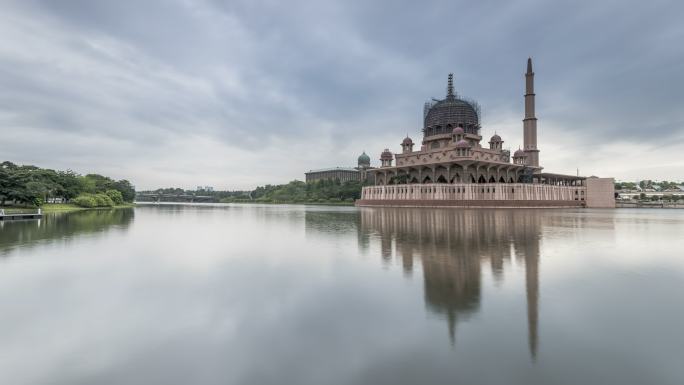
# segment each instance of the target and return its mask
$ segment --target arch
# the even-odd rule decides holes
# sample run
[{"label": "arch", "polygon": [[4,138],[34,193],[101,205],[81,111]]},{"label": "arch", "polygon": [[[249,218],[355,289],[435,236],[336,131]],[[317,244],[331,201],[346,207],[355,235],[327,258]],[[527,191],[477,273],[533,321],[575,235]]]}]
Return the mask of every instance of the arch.
[{"label": "arch", "polygon": [[470,175],[471,179],[471,183],[476,183],[476,181],[475,177],[471,174]]},{"label": "arch", "polygon": [[510,183],[515,183],[513,177],[510,177],[509,182]]},{"label": "arch", "polygon": [[489,183],[495,183],[496,181],[494,177],[495,176],[490,176],[489,181]]},{"label": "arch", "polygon": [[435,180],[437,180],[441,177],[442,177],[444,181],[443,183],[448,183],[448,169],[443,165],[438,165],[437,167],[436,165],[434,172],[434,176]]},{"label": "arch", "polygon": [[502,177],[499,178],[499,183],[506,183],[505,179]]},{"label": "arch", "polygon": [[431,176],[427,176],[423,179],[422,183],[424,184],[428,184],[432,183],[432,181],[430,177]]},{"label": "arch", "polygon": [[483,175],[480,175],[479,179],[478,179],[477,183],[486,183],[486,180]]},{"label": "arch", "polygon": [[419,183],[418,179],[414,176],[409,180],[409,183],[414,184],[415,184]]},{"label": "arch", "polygon": [[451,179],[450,183],[459,183],[461,180],[461,178],[459,174],[457,172]]},{"label": "arch", "polygon": [[437,178],[436,183],[448,183],[446,179],[443,175],[441,175]]}]

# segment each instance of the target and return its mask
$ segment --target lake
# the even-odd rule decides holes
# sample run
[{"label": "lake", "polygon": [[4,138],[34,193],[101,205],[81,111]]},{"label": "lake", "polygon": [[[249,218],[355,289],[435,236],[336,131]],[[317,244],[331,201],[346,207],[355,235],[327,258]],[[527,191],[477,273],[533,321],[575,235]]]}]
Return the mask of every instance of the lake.
[{"label": "lake", "polygon": [[439,209],[408,209],[270,205],[143,205],[133,209],[84,211],[48,215],[40,221],[0,223],[0,384],[395,384],[683,384],[684,376],[684,210],[646,209],[593,210]]}]

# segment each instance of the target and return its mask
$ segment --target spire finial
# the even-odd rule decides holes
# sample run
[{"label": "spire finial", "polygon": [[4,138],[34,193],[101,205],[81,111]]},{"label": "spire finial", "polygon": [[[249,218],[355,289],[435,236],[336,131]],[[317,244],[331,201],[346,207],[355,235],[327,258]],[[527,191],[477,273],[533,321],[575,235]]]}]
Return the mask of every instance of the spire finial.
[{"label": "spire finial", "polygon": [[527,74],[529,74],[533,73],[532,66],[532,62],[531,57],[528,57],[527,66]]},{"label": "spire finial", "polygon": [[454,97],[453,77],[453,73],[449,73],[448,77],[447,96],[449,98]]}]

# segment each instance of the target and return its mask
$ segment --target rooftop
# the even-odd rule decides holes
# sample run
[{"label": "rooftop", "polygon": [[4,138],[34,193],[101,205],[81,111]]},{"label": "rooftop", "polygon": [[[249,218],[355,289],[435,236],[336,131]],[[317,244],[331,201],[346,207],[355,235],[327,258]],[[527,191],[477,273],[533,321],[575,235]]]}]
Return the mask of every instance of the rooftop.
[{"label": "rooftop", "polygon": [[310,170],[306,173],[322,172],[331,171],[347,171],[358,172],[360,171],[352,167],[332,167],[330,168],[326,168]]}]

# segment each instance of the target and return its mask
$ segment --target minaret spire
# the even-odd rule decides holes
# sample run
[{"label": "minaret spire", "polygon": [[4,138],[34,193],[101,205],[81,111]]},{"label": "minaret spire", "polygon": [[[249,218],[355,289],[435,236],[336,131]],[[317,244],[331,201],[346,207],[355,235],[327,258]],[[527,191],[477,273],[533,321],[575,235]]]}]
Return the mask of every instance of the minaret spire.
[{"label": "minaret spire", "polygon": [[532,67],[532,62],[531,58],[528,58],[527,65],[527,70],[525,74],[526,83],[525,102],[525,115],[523,120],[524,136],[524,150],[527,156],[526,164],[531,167],[539,168],[539,151],[537,147],[537,119],[535,113],[534,73]]},{"label": "minaret spire", "polygon": [[449,73],[448,77],[447,94],[447,98],[453,98],[455,97],[453,83],[453,73]]},{"label": "minaret spire", "polygon": [[527,70],[526,74],[533,74],[532,66],[532,62],[531,57],[528,57],[527,66]]}]

